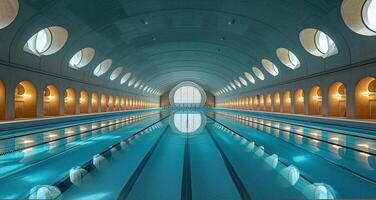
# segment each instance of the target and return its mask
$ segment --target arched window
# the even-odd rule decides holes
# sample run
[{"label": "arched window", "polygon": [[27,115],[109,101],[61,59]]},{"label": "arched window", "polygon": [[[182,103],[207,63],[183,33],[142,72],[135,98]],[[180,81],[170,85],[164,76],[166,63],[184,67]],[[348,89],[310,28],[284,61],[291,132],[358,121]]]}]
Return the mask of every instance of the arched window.
[{"label": "arched window", "polygon": [[24,47],[25,51],[33,54],[39,56],[46,55],[50,55],[55,53],[61,49],[64,45],[68,38],[68,32],[63,28],[58,26],[54,26],[52,27],[44,28],[32,36],[27,42]]},{"label": "arched window", "polygon": [[123,68],[122,67],[118,67],[111,73],[110,80],[116,80],[114,79],[118,78],[121,73]]},{"label": "arched window", "polygon": [[300,62],[296,55],[287,49],[283,48],[278,48],[276,52],[279,59],[284,65],[291,69],[296,69],[300,67]]},{"label": "arched window", "polygon": [[198,89],[192,86],[183,86],[176,91],[174,95],[174,102],[177,103],[200,103],[202,98],[200,93]]},{"label": "arched window", "polygon": [[359,34],[368,36],[372,36],[376,35],[376,0],[342,0],[341,11],[342,17],[346,25],[353,31]]},{"label": "arched window", "polygon": [[102,75],[107,72],[109,68],[110,68],[112,64],[112,60],[111,59],[107,59],[103,61],[94,69],[94,75],[98,77]]},{"label": "arched window", "polygon": [[271,75],[276,76],[279,74],[279,71],[275,64],[270,61],[266,59],[262,59],[262,64],[266,71],[268,71]]},{"label": "arched window", "polygon": [[198,130],[202,125],[202,118],[201,114],[197,113],[175,113],[173,118],[174,124],[174,125],[179,132],[184,133],[193,133]]},{"label": "arched window", "polygon": [[129,72],[125,74],[121,79],[120,83],[123,84],[128,81],[132,74],[132,73]]},{"label": "arched window", "polygon": [[338,53],[338,50],[336,45],[332,39],[325,33],[317,29],[309,28],[300,32],[300,39],[301,43],[305,49],[306,51],[315,56],[319,56],[323,58],[329,57],[334,55]]},{"label": "arched window", "polygon": [[71,68],[78,69],[83,67],[90,63],[90,62],[93,58],[95,54],[95,50],[92,48],[84,48],[75,53],[71,59],[70,58],[69,65]]},{"label": "arched window", "polygon": [[197,107],[202,106],[205,104],[206,100],[206,95],[202,88],[196,84],[192,82],[183,82],[170,91],[170,101],[171,105],[175,106],[184,107]]},{"label": "arched window", "polygon": [[259,69],[255,67],[253,67],[252,70],[257,77],[261,80],[264,80],[265,78],[263,74],[260,69]]},{"label": "arched window", "polygon": [[1,0],[0,3],[0,29],[7,27],[10,23],[11,24],[16,17],[18,13],[19,9],[19,5],[18,0]]}]

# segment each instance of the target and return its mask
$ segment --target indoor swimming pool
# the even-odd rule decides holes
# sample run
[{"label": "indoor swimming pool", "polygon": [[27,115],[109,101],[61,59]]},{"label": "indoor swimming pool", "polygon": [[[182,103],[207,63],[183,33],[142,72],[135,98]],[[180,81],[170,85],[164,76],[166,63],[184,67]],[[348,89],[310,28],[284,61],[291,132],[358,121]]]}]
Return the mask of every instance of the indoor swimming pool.
[{"label": "indoor swimming pool", "polygon": [[371,130],[359,129],[261,116],[257,114],[220,109],[156,109],[149,111],[142,111],[55,124],[3,131],[0,137],[0,199],[29,198],[82,199],[163,199],[297,199],[372,198],[376,196],[376,185],[375,132]]}]

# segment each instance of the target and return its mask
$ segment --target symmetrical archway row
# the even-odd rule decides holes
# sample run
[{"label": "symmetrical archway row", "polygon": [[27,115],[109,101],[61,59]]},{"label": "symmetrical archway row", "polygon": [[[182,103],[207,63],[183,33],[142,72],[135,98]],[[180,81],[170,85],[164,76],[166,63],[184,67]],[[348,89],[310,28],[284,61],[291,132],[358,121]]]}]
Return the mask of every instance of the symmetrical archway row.
[{"label": "symmetrical archway row", "polygon": [[77,91],[73,88],[69,87],[64,90],[66,91],[59,91],[55,85],[47,85],[43,91],[43,95],[38,95],[37,88],[29,81],[20,81],[14,89],[14,105],[10,105],[6,104],[6,90],[13,90],[12,88],[7,88],[0,79],[0,120],[4,120],[6,115],[6,108],[14,106],[14,119],[27,118],[33,118],[37,117],[37,106],[43,106],[43,116],[52,116],[69,115],[90,113],[105,112],[151,108],[160,106],[157,103],[136,98],[132,98],[120,96],[101,94],[94,92],[90,94],[86,90]]},{"label": "symmetrical archway row", "polygon": [[[265,94],[260,94],[249,97],[238,98],[219,103],[217,103],[217,107],[263,111],[313,115],[320,115],[334,117],[348,117],[360,119],[376,119],[376,78],[374,77],[368,76],[361,79],[357,84],[353,91],[349,91],[347,92],[345,84],[341,82],[334,82],[327,88],[325,88],[326,94],[324,94],[322,88],[317,85],[312,86],[305,92],[303,88],[299,88],[294,91],[287,90],[282,92],[277,91],[273,94],[269,93]],[[348,115],[350,109],[355,111],[353,116]]]}]

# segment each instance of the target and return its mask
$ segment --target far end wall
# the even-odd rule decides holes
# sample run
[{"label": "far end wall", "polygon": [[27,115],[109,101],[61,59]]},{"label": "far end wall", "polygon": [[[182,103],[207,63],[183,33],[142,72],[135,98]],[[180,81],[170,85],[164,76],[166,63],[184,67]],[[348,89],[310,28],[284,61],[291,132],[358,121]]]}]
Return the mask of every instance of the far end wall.
[{"label": "far end wall", "polygon": [[[169,95],[170,91],[163,93],[160,97],[160,107],[166,107],[170,106],[169,97]],[[207,100],[205,104],[205,106],[211,107],[215,107],[215,96],[209,92],[205,91],[206,92]]]}]

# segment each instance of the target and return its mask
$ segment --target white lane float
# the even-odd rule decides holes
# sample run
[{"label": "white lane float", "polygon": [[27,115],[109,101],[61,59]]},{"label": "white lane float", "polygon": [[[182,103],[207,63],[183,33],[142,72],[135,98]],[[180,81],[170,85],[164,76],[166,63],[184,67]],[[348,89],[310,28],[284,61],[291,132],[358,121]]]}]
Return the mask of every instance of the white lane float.
[{"label": "white lane float", "polygon": [[293,165],[289,165],[289,166],[282,170],[282,172],[281,172],[284,177],[288,180],[290,184],[294,186],[297,182],[300,176],[300,173],[298,169]]},{"label": "white lane float", "polygon": [[101,155],[97,154],[93,156],[93,165],[98,169],[104,168],[102,167],[104,166],[106,162],[106,158]]},{"label": "white lane float", "polygon": [[56,186],[44,185],[37,185],[30,190],[30,194],[29,199],[34,199],[57,200],[62,200],[62,198],[61,191]]},{"label": "white lane float", "polygon": [[84,169],[79,166],[77,166],[72,168],[71,168],[69,172],[69,175],[71,183],[72,183],[77,186],[79,186],[81,183],[83,178],[88,172]]},{"label": "white lane float", "polygon": [[265,160],[268,165],[273,168],[276,168],[277,165],[279,160],[278,159],[278,155],[274,154],[272,155],[267,157],[266,160]]}]

